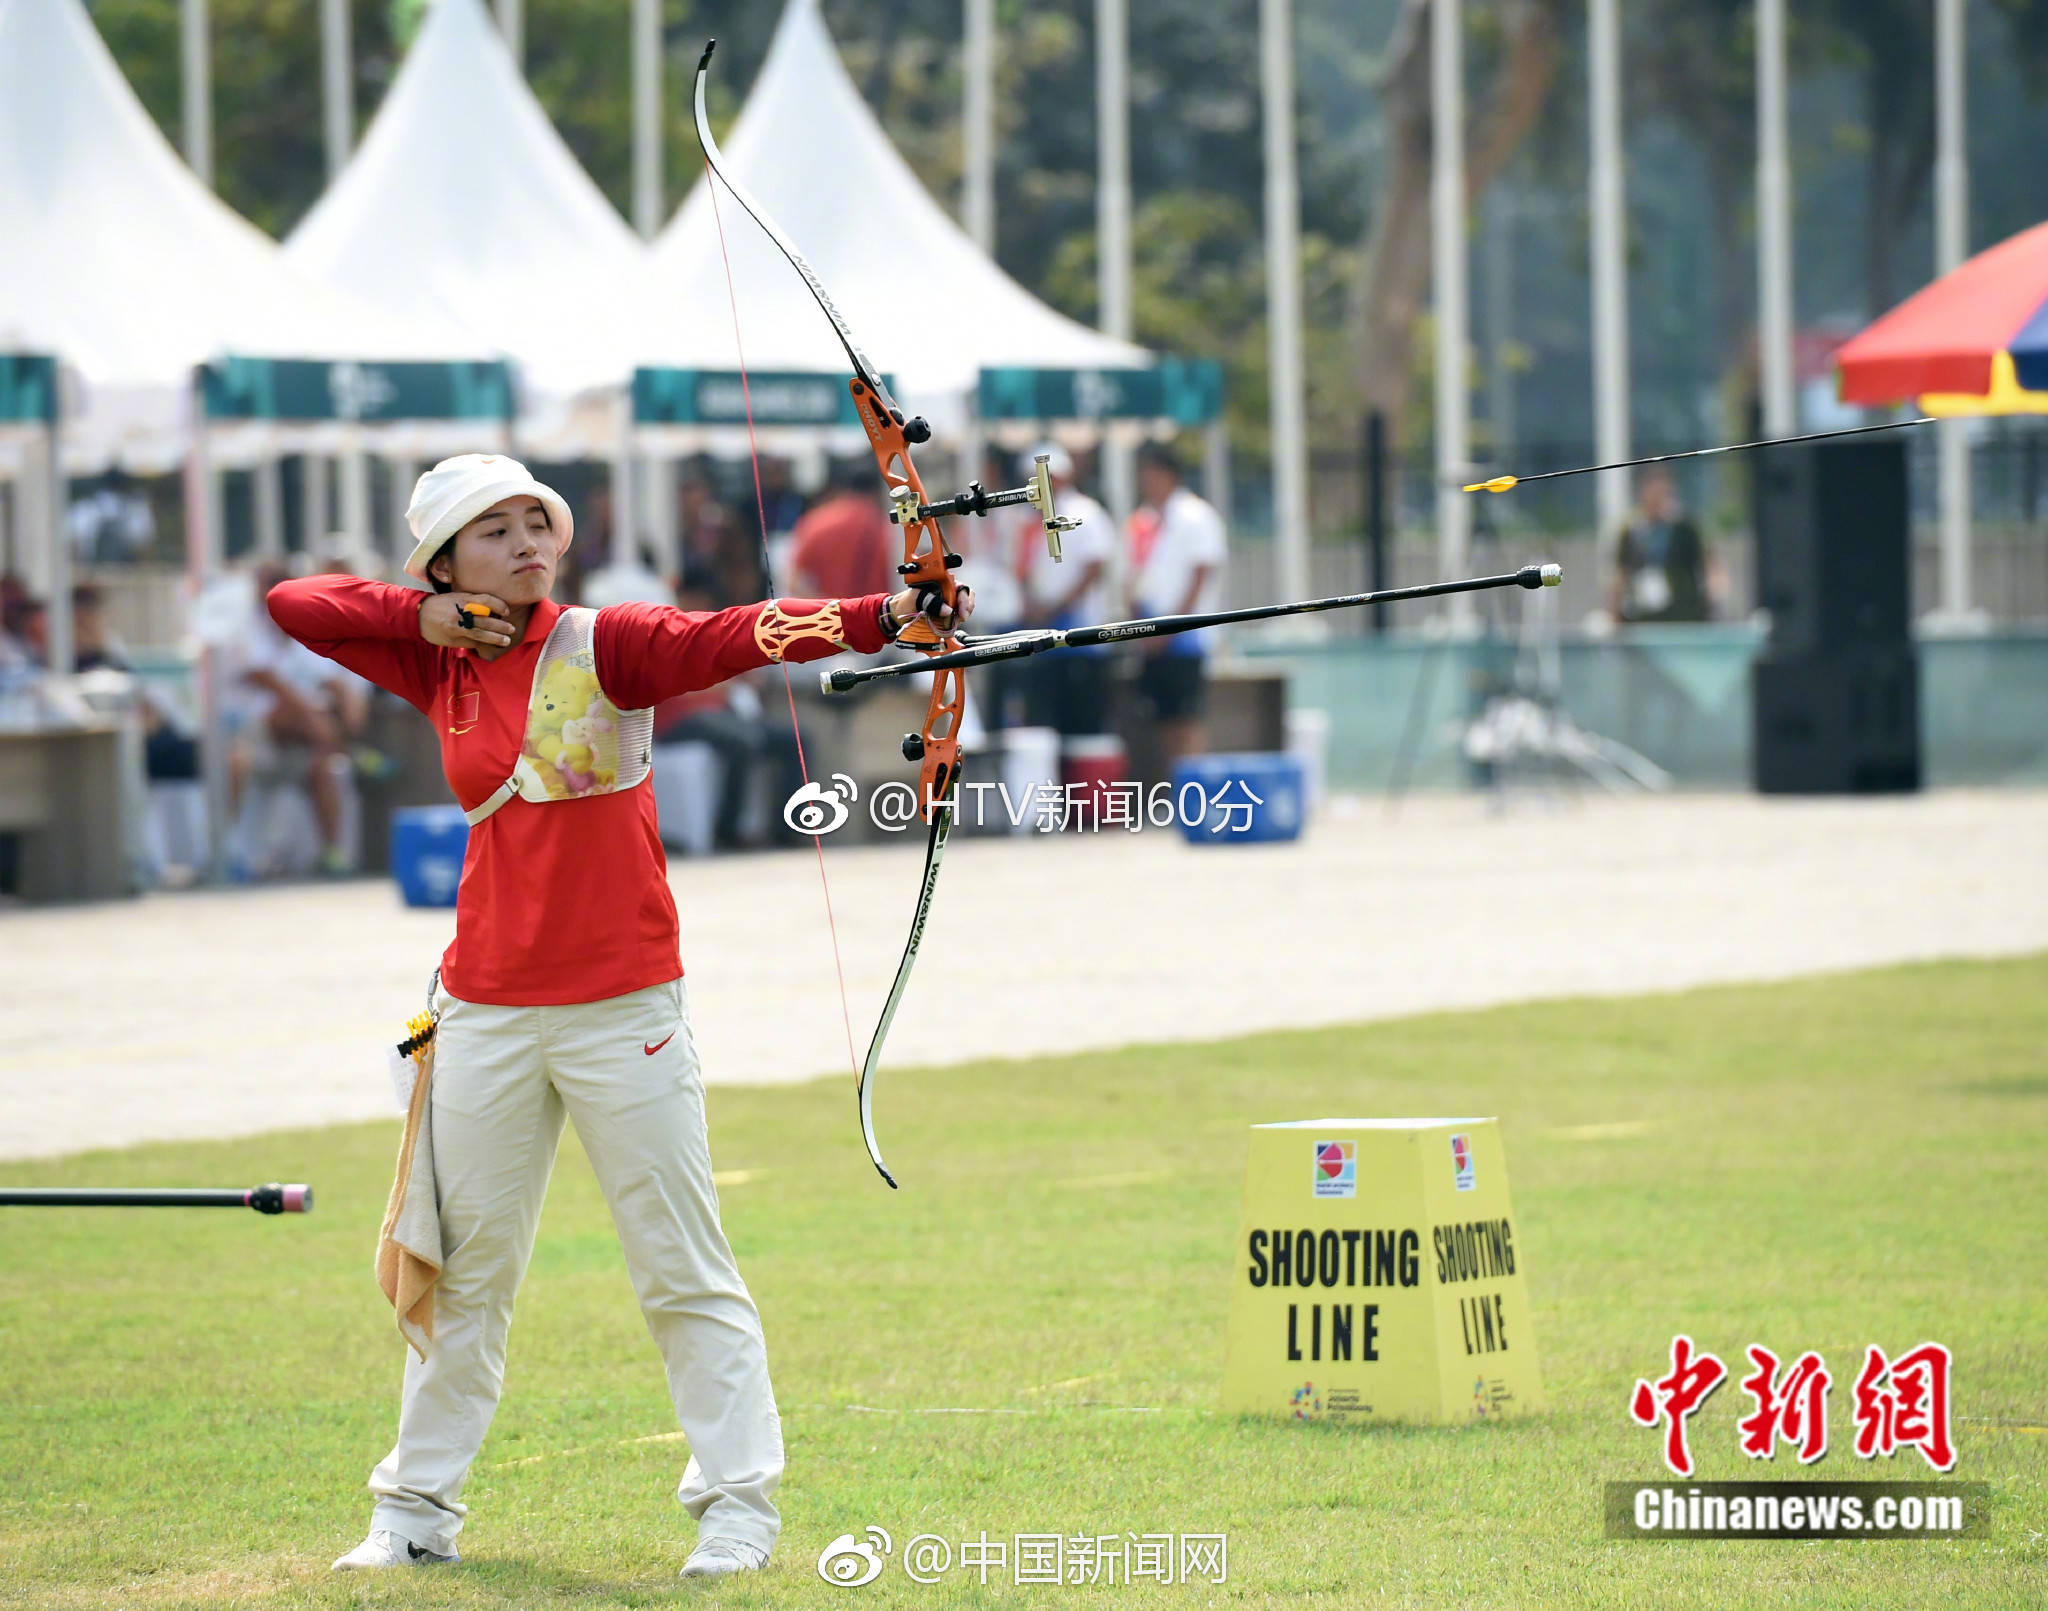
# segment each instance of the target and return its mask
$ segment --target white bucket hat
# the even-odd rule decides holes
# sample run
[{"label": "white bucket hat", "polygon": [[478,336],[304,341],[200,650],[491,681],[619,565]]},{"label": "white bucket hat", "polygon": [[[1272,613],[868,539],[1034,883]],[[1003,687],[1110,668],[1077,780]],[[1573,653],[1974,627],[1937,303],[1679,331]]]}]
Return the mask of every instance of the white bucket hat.
[{"label": "white bucket hat", "polygon": [[550,527],[559,534],[564,551],[573,535],[573,517],[567,504],[557,492],[536,480],[522,463],[507,456],[490,454],[463,454],[443,460],[418,478],[407,512],[407,521],[417,544],[403,566],[408,575],[427,582],[429,561],[466,525],[506,498],[525,496],[537,498],[547,512]]}]

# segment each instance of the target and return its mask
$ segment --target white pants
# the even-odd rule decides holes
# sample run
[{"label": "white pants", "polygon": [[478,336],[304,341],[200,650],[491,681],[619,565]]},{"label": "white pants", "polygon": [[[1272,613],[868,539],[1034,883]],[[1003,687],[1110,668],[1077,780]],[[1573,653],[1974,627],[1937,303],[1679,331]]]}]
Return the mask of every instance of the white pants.
[{"label": "white pants", "polygon": [[442,994],[431,1092],[434,1158],[445,1258],[434,1301],[434,1339],[424,1361],[408,1351],[397,1444],[371,1475],[374,1523],[439,1554],[451,1552],[467,1511],[459,1496],[497,1407],[515,1294],[527,1267],[565,1113],[572,1118],[608,1204],[649,1330],[665,1361],[670,1390],[691,1454],[677,1497],[705,1536],[731,1537],[771,1551],[781,1524],[772,1500],[785,1457],[759,1318],[720,1225],[709,1155],[701,1073],[679,980],[589,1004],[517,1008],[467,1003]]}]

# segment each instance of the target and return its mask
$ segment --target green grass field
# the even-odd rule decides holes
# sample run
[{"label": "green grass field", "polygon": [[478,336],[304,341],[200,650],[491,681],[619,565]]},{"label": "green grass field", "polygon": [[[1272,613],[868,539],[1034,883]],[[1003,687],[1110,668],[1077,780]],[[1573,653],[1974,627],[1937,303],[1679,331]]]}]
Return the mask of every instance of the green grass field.
[{"label": "green grass field", "polygon": [[[367,1271],[397,1132],[383,1123],[0,1168],[9,1183],[244,1184],[271,1178],[314,1181],[319,1211],[304,1221],[227,1213],[0,1210],[0,1603],[9,1606],[649,1606],[692,1598],[737,1607],[974,1603],[1505,1606],[2041,1606],[2048,1584],[2048,959],[1930,966],[1649,999],[1565,1002],[1204,1045],[886,1074],[879,1123],[903,1192],[881,1188],[861,1152],[848,1083],[712,1092],[713,1145],[729,1231],[765,1317],[789,1452],[781,1551],[759,1579],[679,1585],[692,1529],[672,1498],[686,1455],[588,1165],[565,1143],[512,1338],[505,1400],[472,1478],[460,1568],[335,1578],[325,1568],[367,1525],[366,1474],[391,1441],[402,1346]],[[1247,1124],[1330,1114],[1499,1114],[1551,1409],[1537,1420],[1450,1430],[1248,1422],[1215,1410]],[[1958,1477],[1991,1485],[1993,1536],[1972,1542],[1612,1543],[1600,1537],[1600,1483],[1660,1474],[1658,1439],[1626,1417],[1634,1378],[1657,1373],[1679,1328],[1739,1367],[1746,1342],[1822,1350],[1837,1371],[1831,1455],[1810,1477],[1931,1476],[1916,1453],[1876,1470],[1848,1455],[1851,1356],[1936,1338],[1955,1349]],[[819,1549],[871,1522],[895,1534],[1227,1532],[1229,1584],[1118,1589],[908,1583],[894,1571],[855,1591],[819,1581]],[[1693,1422],[1702,1478],[1752,1476],[1732,1426],[1749,1402],[1731,1382]]]}]

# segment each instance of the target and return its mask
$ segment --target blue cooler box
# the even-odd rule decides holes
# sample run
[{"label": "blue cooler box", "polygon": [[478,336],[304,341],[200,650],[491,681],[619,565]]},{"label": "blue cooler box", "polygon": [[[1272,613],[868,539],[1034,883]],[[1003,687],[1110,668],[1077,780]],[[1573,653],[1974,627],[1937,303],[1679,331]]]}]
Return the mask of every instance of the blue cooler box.
[{"label": "blue cooler box", "polygon": [[1190,844],[1235,844],[1291,841],[1299,837],[1306,821],[1308,796],[1306,770],[1300,757],[1284,751],[1255,753],[1198,755],[1178,761],[1172,773],[1174,820]]},{"label": "blue cooler box", "polygon": [[464,863],[469,828],[461,808],[453,805],[401,808],[393,813],[390,845],[392,869],[406,904],[415,907],[454,907]]}]

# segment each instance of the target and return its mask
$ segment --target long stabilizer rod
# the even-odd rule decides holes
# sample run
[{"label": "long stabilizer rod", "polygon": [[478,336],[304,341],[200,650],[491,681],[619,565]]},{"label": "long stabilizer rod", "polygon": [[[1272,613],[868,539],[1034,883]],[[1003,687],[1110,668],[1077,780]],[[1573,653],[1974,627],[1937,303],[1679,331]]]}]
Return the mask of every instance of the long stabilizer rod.
[{"label": "long stabilizer rod", "polygon": [[1917,418],[1697,449],[1521,476],[1506,475],[1462,486],[1464,492],[1503,493],[1517,486],[1540,481],[1669,462],[1677,460],[1898,429],[1936,422],[1935,416],[1922,416]]},{"label": "long stabilizer rod", "polygon": [[1094,647],[1153,637],[1165,637],[1227,624],[1330,611],[1414,599],[1513,586],[1532,590],[1561,584],[1561,566],[1553,563],[1528,565],[1513,573],[1295,602],[1205,613],[1146,618],[1071,629],[1038,629],[965,640],[965,648],[904,663],[821,672],[820,683],[826,693],[844,693],[869,681],[1025,657],[1055,649]]},{"label": "long stabilizer rod", "polygon": [[313,1188],[304,1184],[272,1183],[245,1190],[136,1188],[0,1188],[0,1206],[123,1207],[246,1207],[268,1215],[311,1212],[313,1204]]}]

